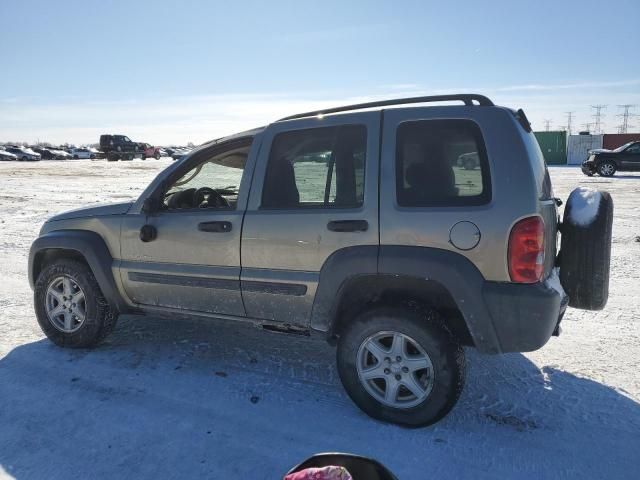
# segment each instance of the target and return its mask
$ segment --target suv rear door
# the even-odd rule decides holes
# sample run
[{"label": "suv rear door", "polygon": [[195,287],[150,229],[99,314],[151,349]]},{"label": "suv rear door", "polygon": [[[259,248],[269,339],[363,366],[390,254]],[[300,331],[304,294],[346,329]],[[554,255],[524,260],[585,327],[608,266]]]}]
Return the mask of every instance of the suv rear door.
[{"label": "suv rear door", "polygon": [[241,255],[242,268],[241,279],[242,294],[247,316],[304,326],[308,325],[320,272],[327,259],[335,252],[348,247],[379,244],[378,225],[378,175],[380,112],[361,112],[354,114],[307,118],[274,123],[265,131],[257,163],[248,205],[243,224]]},{"label": "suv rear door", "polygon": [[[493,108],[472,106],[415,107],[384,110],[381,164],[380,223],[381,253],[386,245],[400,245],[428,247],[452,251],[468,258],[487,276],[502,280],[506,279],[504,262],[496,262],[496,258],[504,258],[504,238],[497,236],[495,228],[490,228],[496,211],[489,208],[492,200],[492,185],[489,159],[478,116],[492,114]],[[464,158],[478,156],[477,164],[465,166]]]}]

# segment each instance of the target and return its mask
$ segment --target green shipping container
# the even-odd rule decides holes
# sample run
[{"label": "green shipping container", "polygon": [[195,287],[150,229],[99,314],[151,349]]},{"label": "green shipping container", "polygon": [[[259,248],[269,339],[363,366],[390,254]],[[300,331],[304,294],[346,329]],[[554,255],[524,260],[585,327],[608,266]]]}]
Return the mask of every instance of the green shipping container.
[{"label": "green shipping container", "polygon": [[550,165],[563,165],[567,163],[567,137],[565,131],[545,131],[541,132],[533,132],[538,142],[547,164]]}]

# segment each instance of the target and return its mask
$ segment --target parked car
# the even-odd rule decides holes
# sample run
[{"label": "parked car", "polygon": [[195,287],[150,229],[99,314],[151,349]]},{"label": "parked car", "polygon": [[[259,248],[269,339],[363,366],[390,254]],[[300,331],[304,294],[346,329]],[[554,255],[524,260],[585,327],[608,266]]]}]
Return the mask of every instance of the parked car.
[{"label": "parked car", "polygon": [[150,144],[146,143],[144,146],[142,157],[143,159],[150,158],[160,159],[162,155],[161,153],[161,149],[158,147],[151,146]]},{"label": "parked car", "polygon": [[136,152],[140,150],[138,143],[130,140],[130,138],[124,135],[116,135],[106,134],[100,136],[100,150],[105,153],[114,152]]},{"label": "parked car", "polygon": [[[431,425],[447,414],[459,398],[465,379],[465,345],[490,354],[536,351],[559,332],[565,308],[603,309],[607,301],[613,205],[607,192],[576,188],[566,202],[562,224],[561,255],[557,256],[558,210],[544,158],[524,112],[496,106],[485,96],[468,94],[373,102],[293,115],[267,126],[203,144],[159,174],[136,201],[76,210],[49,218],[29,251],[29,276],[37,319],[44,333],[58,346],[83,348],[98,344],[113,330],[119,315],[132,312],[174,318],[179,315],[252,322],[274,332],[321,336],[337,348],[338,374],[350,398],[373,418],[411,426]],[[477,152],[480,167],[467,172],[453,167],[463,150]],[[425,103],[461,100],[465,105],[426,107]]]},{"label": "parked car", "polygon": [[18,159],[16,155],[7,151],[6,149],[0,148],[0,161],[5,161],[16,160]]},{"label": "parked car", "polygon": [[74,148],[69,151],[69,152],[73,158],[74,159],[92,159],[96,158],[96,154],[86,148]]},{"label": "parked car", "polygon": [[18,160],[27,161],[39,161],[41,158],[40,154],[37,153],[27,147],[11,146],[6,147],[6,151],[15,155]]},{"label": "parked car", "polygon": [[634,141],[623,145],[613,150],[601,149],[597,149],[589,151],[589,157],[582,163],[582,172],[586,175],[591,176],[597,173],[602,176],[607,177],[613,176],[616,171],[640,171],[640,141]]},{"label": "parked car", "polygon": [[41,155],[41,159],[50,160],[59,160],[64,158],[63,156],[48,148],[42,147],[31,147],[31,149],[35,152],[40,154]]},{"label": "parked car", "polygon": [[48,149],[54,154],[55,154],[58,159],[65,160],[72,159],[73,157],[70,153],[66,151],[59,148],[51,148],[53,149]]},{"label": "parked car", "polygon": [[457,160],[457,166],[464,169],[469,170],[473,170],[479,166],[479,157],[477,152],[469,152],[460,155]]},{"label": "parked car", "polygon": [[173,149],[171,155],[170,155],[173,159],[174,160],[180,160],[186,156],[191,152],[191,149],[183,148],[175,148],[177,149]]}]

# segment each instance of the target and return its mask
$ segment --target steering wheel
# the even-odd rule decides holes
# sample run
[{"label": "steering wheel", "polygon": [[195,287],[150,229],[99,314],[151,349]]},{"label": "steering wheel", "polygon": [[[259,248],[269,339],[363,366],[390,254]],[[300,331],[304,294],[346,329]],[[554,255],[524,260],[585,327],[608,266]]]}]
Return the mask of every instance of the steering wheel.
[{"label": "steering wheel", "polygon": [[226,198],[225,198],[216,190],[212,188],[208,187],[202,187],[197,189],[194,195],[194,206],[197,206],[201,208],[221,208],[230,207],[230,205]]}]

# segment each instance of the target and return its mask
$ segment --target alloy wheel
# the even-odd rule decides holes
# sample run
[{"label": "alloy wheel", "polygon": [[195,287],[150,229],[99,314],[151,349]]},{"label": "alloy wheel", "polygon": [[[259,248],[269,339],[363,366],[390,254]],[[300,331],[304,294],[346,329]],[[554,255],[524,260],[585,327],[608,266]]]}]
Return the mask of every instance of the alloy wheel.
[{"label": "alloy wheel", "polygon": [[609,176],[613,175],[614,171],[614,167],[613,165],[609,163],[605,163],[600,166],[600,173],[604,176]]},{"label": "alloy wheel", "polygon": [[357,369],[359,380],[367,392],[379,402],[392,408],[405,409],[413,407],[423,402],[430,394],[434,385],[434,369],[430,357],[422,347],[412,338],[402,333],[390,331],[383,331],[366,338],[359,348],[357,355]]},{"label": "alloy wheel", "polygon": [[86,304],[85,295],[83,291],[75,280],[68,276],[64,275],[53,279],[49,284],[46,292],[45,303],[45,309],[49,320],[54,327],[65,333],[72,333],[78,330],[84,322],[86,317]]}]

